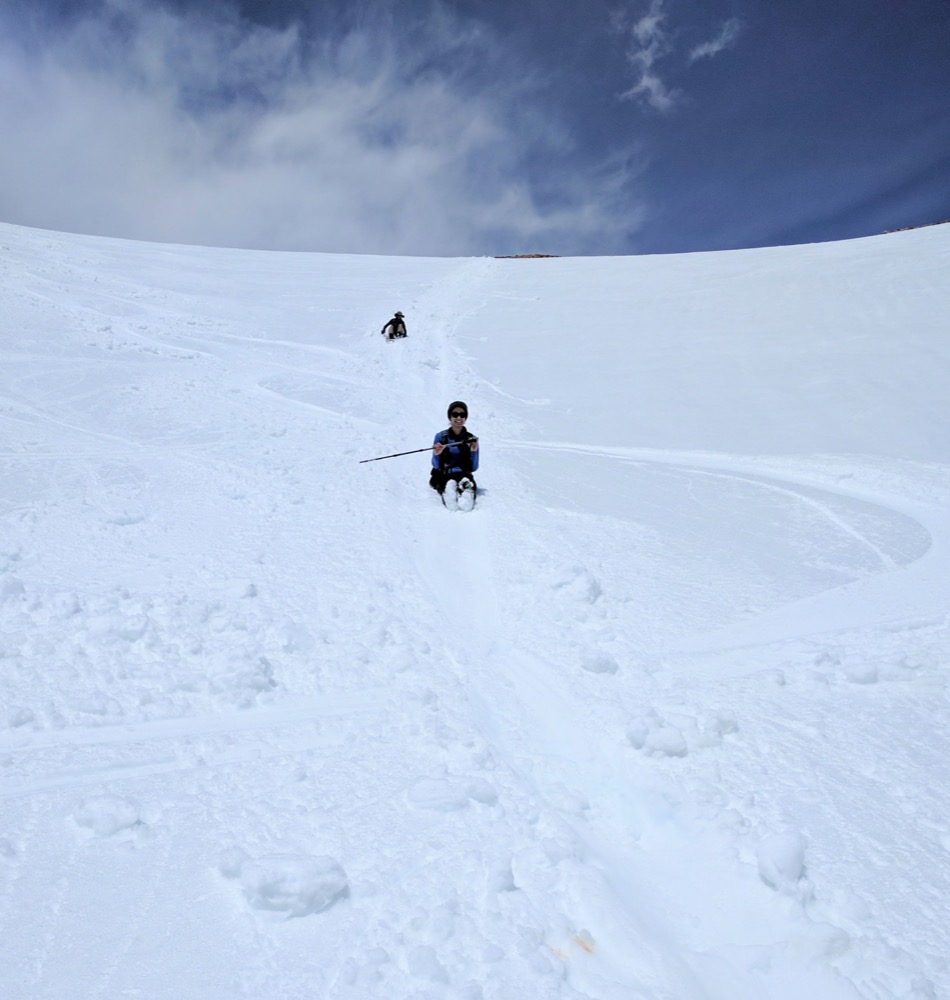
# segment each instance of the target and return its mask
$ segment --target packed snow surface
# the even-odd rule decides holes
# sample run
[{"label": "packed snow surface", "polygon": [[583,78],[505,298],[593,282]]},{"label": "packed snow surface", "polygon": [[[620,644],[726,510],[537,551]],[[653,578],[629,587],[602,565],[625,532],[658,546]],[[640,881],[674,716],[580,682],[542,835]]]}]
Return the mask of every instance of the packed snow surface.
[{"label": "packed snow surface", "polygon": [[[669,257],[508,260],[397,258],[246,252],[128,243],[0,226],[0,995],[7,1000],[555,1000],[935,1000],[950,997],[950,337],[950,225],[841,244]],[[360,460],[428,446],[452,399],[466,400],[482,448],[476,509],[448,512],[428,486],[428,452],[363,464]],[[406,312],[408,339],[388,344],[378,332],[396,308]]]}]

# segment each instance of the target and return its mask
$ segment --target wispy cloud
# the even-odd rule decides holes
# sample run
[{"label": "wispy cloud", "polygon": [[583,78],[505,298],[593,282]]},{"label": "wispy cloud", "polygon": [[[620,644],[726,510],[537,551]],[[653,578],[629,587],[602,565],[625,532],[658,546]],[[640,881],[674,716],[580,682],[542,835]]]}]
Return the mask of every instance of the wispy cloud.
[{"label": "wispy cloud", "polygon": [[635,84],[621,95],[624,99],[641,100],[659,112],[667,113],[675,107],[679,94],[665,84],[657,69],[658,62],[671,51],[665,28],[666,13],[663,0],[651,0],[648,10],[626,26],[630,39],[626,57],[638,76]]},{"label": "wispy cloud", "polygon": [[725,21],[717,36],[711,40],[696,46],[689,55],[689,62],[692,63],[705,58],[712,58],[733,46],[741,31],[741,22],[735,18]]},{"label": "wispy cloud", "polygon": [[[646,8],[641,0],[637,0],[633,5],[616,13],[613,26],[628,39],[626,57],[636,76],[635,83],[620,95],[622,99],[637,101],[664,115],[675,110],[684,100],[683,90],[667,83],[671,74],[682,68],[682,56],[678,61],[676,41],[680,32],[671,30],[665,0],[651,0]],[[712,39],[693,48],[686,59],[687,67],[701,59],[712,58],[734,45],[741,31],[741,21],[733,18],[724,22],[718,34]]]},{"label": "wispy cloud", "polygon": [[[103,0],[92,14],[61,25],[28,54],[20,36],[0,23],[0,130],[0,218],[27,225],[183,243],[403,254],[465,254],[538,250],[617,253],[635,224],[638,210],[622,172],[579,158],[563,125],[519,76],[505,71],[504,42],[482,25],[443,15],[418,22],[401,34],[380,23],[320,37],[294,27],[279,29],[251,24],[216,4],[205,14],[185,14],[142,0]],[[568,162],[553,193],[530,179],[532,161]]]}]

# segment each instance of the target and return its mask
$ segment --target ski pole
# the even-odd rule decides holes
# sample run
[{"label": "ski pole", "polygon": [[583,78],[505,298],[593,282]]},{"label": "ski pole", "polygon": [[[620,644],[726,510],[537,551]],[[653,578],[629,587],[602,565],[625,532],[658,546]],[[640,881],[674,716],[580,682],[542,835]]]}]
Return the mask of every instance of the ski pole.
[{"label": "ski pole", "polygon": [[395,457],[400,457],[406,455],[419,453],[432,450],[432,444],[426,448],[417,449],[409,451],[376,457],[359,461],[359,464],[363,464],[368,462],[372,462]]},{"label": "ski pole", "polygon": [[[386,459],[424,452],[431,451],[434,445],[431,445],[425,448],[416,449],[408,451],[386,455],[364,460],[360,460],[358,464],[363,464]],[[465,442],[467,444],[473,441],[478,441],[476,437],[467,438]]]}]

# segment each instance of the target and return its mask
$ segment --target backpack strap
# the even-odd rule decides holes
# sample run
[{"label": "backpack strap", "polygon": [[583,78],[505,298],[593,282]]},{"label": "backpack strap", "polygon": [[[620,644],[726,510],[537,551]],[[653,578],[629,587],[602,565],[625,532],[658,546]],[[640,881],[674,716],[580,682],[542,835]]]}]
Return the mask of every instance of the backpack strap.
[{"label": "backpack strap", "polygon": [[450,460],[461,468],[463,472],[471,473],[471,452],[467,449],[461,452],[457,459],[449,455],[448,448],[454,446],[458,447],[465,444],[474,437],[467,429],[463,429],[461,440],[457,440],[451,437],[450,427],[439,434],[439,441],[448,449],[439,456],[439,469],[444,471]]},{"label": "backpack strap", "polygon": [[458,445],[466,443],[474,437],[465,427],[463,430],[461,439],[456,440],[451,437],[451,429],[449,428],[440,432],[439,439],[441,444],[448,445]]}]

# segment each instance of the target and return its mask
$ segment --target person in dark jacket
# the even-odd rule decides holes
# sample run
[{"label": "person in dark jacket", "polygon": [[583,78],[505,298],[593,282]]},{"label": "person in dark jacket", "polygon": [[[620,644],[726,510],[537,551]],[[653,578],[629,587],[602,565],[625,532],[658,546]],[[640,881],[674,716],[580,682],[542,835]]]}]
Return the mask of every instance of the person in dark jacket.
[{"label": "person in dark jacket", "polygon": [[397,311],[392,319],[388,321],[381,331],[382,335],[388,340],[403,338],[407,337],[407,332],[402,311]]},{"label": "person in dark jacket", "polygon": [[479,465],[479,440],[464,426],[468,416],[468,406],[462,401],[454,401],[448,407],[447,414],[450,420],[450,427],[436,434],[433,443],[432,470],[430,476],[430,486],[446,499],[446,487],[450,485],[449,494],[456,499],[460,493],[470,489],[473,502],[477,489],[474,474]]}]

